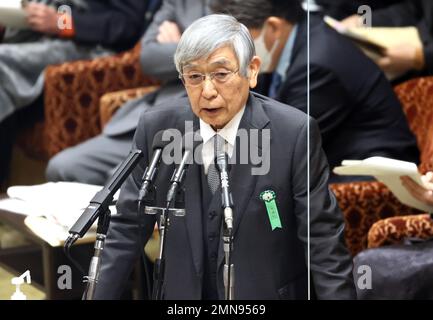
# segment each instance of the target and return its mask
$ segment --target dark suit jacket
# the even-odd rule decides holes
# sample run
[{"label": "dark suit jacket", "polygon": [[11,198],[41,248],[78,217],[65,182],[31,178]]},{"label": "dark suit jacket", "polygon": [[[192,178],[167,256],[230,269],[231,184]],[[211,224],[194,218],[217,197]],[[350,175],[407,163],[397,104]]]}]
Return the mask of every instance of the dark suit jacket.
[{"label": "dark suit jacket", "polygon": [[[318,121],[323,140],[323,147],[331,168],[340,165],[343,159],[362,159],[373,156],[384,156],[418,163],[419,155],[415,138],[410,131],[402,108],[389,83],[376,65],[348,40],[342,37],[325,25],[321,17],[311,14],[310,23],[310,115]],[[277,100],[307,112],[307,34],[306,21],[302,21],[299,26],[286,79],[277,93]],[[258,92],[266,94],[269,83],[264,76],[259,82],[260,86]]]},{"label": "dark suit jacket", "polygon": [[370,6],[373,10],[385,7],[402,1],[402,0],[347,0],[316,0],[316,3],[322,6],[324,13],[333,17],[337,19],[342,19],[346,17],[357,13],[360,6],[365,5]]},{"label": "dark suit jacket", "polygon": [[[315,121],[293,108],[262,96],[250,95],[239,129],[270,129],[270,171],[267,175],[251,176],[252,164],[233,165],[230,173],[234,205],[234,245],[233,262],[235,266],[235,299],[305,299],[307,295],[307,126],[309,122],[311,135],[310,173],[311,269],[318,297],[325,299],[353,299],[355,295],[351,273],[352,267],[351,259],[343,243],[343,220],[335,198],[328,189],[327,182],[329,172],[326,160],[320,145],[320,137]],[[144,230],[139,231],[137,220],[137,197],[143,172],[152,155],[151,145],[154,136],[160,129],[175,128],[184,131],[185,121],[192,121],[195,129],[199,129],[199,122],[190,109],[189,101],[185,98],[168,102],[154,110],[148,111],[141,117],[134,141],[134,147],[143,150],[146,158],[132,174],[122,188],[118,205],[119,214],[112,219],[102,260],[101,276],[96,293],[97,299],[110,299],[118,297],[141,251],[137,234],[143,234],[146,242],[153,230],[156,216],[143,216]],[[201,166],[193,163],[188,170],[185,182],[185,217],[172,217],[166,245],[165,299],[201,299],[204,269],[202,215],[200,174]],[[282,228],[272,231],[264,204],[259,198],[260,193],[268,189],[275,190]],[[157,191],[156,206],[163,206],[173,166],[161,165],[156,181]],[[222,277],[224,257],[222,243],[220,239],[217,271],[219,297],[223,300],[224,290]],[[268,148],[258,144],[263,152],[269,152]]]},{"label": "dark suit jacket", "polygon": [[430,0],[407,0],[384,9],[374,11],[372,18],[372,22],[373,26],[399,27],[408,26],[414,26],[418,29],[424,48],[425,61],[426,65],[424,71],[417,74],[412,74],[411,76],[433,75],[433,2]]},{"label": "dark suit jacket", "polygon": [[145,15],[147,7],[147,0],[86,0],[89,9],[84,11],[72,8],[72,14],[75,32],[75,40],[80,43],[93,45],[100,44],[106,47],[119,51],[129,49],[137,43],[144,31],[145,22]]}]

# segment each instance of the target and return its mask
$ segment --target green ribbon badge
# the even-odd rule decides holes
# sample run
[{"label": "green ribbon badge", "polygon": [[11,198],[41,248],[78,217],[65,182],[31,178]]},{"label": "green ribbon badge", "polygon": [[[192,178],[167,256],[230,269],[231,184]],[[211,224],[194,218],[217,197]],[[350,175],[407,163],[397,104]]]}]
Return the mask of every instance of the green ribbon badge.
[{"label": "green ribbon badge", "polygon": [[282,227],[278,210],[275,199],[276,199],[276,194],[274,191],[270,190],[265,190],[267,191],[263,191],[260,195],[260,199],[265,203],[269,219],[271,224],[272,230],[272,231],[276,229],[277,228],[282,228]]}]

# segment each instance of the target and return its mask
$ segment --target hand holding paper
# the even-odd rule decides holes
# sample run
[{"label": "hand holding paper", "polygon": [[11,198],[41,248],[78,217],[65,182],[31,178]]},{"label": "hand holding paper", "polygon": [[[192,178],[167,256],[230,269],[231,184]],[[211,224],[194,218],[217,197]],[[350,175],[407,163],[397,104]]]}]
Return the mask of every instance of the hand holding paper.
[{"label": "hand holding paper", "polygon": [[411,195],[420,201],[425,203],[433,207],[433,172],[428,172],[427,174],[421,177],[423,183],[423,187],[411,179],[410,177],[406,176],[401,177],[402,183],[405,188],[409,191]]},{"label": "hand holding paper", "polygon": [[396,79],[411,70],[422,70],[425,66],[425,60],[423,50],[423,45],[418,30],[415,26],[397,27],[366,27],[362,25],[362,19],[359,15],[354,15],[342,21],[338,21],[328,16],[324,17],[324,21],[338,32],[352,40],[361,48],[366,55],[376,62],[390,80]]},{"label": "hand holding paper", "polygon": [[404,178],[404,181],[411,181],[411,186],[426,190],[423,181],[428,178],[430,185],[432,176],[427,176],[427,178],[422,178],[421,174],[418,171],[417,166],[413,163],[402,161],[381,157],[372,157],[364,160],[357,161],[353,160],[346,160],[342,162],[342,166],[334,168],[333,172],[337,174],[346,175],[362,175],[373,176],[379,181],[385,184],[401,202],[409,206],[428,212],[433,212],[433,202],[427,202],[421,197],[414,196],[410,191],[412,189],[407,189],[401,179],[402,176],[406,176],[411,179]]}]

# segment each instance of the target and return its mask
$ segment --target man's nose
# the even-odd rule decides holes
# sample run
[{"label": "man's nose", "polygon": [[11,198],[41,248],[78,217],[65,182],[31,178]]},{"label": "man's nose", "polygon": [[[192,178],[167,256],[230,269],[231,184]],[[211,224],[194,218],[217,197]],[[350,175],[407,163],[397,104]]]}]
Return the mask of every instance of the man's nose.
[{"label": "man's nose", "polygon": [[214,84],[209,77],[206,77],[202,84],[203,87],[202,92],[202,96],[207,99],[211,99],[217,96],[218,93]]}]

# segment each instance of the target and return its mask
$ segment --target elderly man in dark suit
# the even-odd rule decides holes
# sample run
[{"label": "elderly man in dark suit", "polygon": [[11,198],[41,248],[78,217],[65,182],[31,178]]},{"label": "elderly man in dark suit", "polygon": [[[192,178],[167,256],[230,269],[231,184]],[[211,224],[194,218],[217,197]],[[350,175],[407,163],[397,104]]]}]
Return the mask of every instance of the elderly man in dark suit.
[{"label": "elderly man in dark suit", "polygon": [[[163,291],[165,299],[224,299],[223,268],[224,256],[221,229],[222,225],[221,188],[211,177],[216,171],[213,163],[215,142],[224,147],[232,161],[230,176],[234,206],[234,250],[231,258],[235,267],[234,292],[235,299],[306,299],[308,295],[308,277],[311,269],[313,290],[321,299],[354,299],[355,294],[351,273],[352,268],[351,259],[344,245],[342,216],[334,197],[327,187],[329,172],[326,158],[321,148],[321,139],[316,122],[301,111],[249,91],[256,86],[261,60],[255,53],[254,44],[247,28],[232,17],[224,15],[209,15],[194,22],[183,34],[175,54],[176,67],[185,86],[189,98],[171,100],[142,115],[135,136],[133,146],[144,151],[145,159],[127,180],[121,191],[118,204],[118,214],[112,220],[101,260],[102,266],[96,293],[98,299],[117,298],[141,251],[139,236],[148,241],[158,217],[145,214],[137,221],[137,197],[144,169],[152,156],[152,140],[156,133],[165,129],[177,129],[184,134],[187,122],[202,137],[202,147],[188,170],[185,181],[185,217],[172,216],[165,246],[165,275]],[[157,189],[156,206],[163,206],[174,166],[162,163],[155,184]],[[268,165],[261,166],[249,156],[247,161],[237,161],[245,155],[245,145],[259,149]],[[252,143],[254,134],[270,137]],[[310,152],[307,152],[307,129],[310,128]],[[309,185],[307,167],[308,159],[311,167]],[[308,257],[308,240],[310,240],[310,257]],[[259,167],[265,167],[264,171],[254,171]],[[271,202],[272,210],[266,205],[266,201]]]},{"label": "elderly man in dark suit", "polygon": [[132,47],[139,39],[144,30],[146,6],[147,0],[35,0],[28,3],[25,8],[29,30],[19,30],[6,28],[3,40],[0,45],[0,184],[6,176],[15,125],[15,119],[14,114],[19,110],[32,104],[42,94],[44,82],[44,71],[47,66],[80,59],[89,59],[122,51]]},{"label": "elderly man in dark suit", "polygon": [[[310,98],[310,115],[317,120],[323,140],[323,147],[331,168],[340,165],[343,159],[362,159],[373,156],[382,156],[418,163],[419,155],[415,138],[410,131],[400,104],[390,85],[378,67],[348,40],[338,34],[324,23],[321,16],[310,14],[310,48],[308,56],[307,35],[307,18],[297,0],[212,0],[212,7],[217,12],[228,12],[247,26],[255,39],[257,53],[266,63],[263,77],[259,79],[258,92],[307,112],[307,92]],[[358,177],[344,177],[332,175],[332,182],[360,179]],[[311,85],[307,89],[308,76]]]}]

